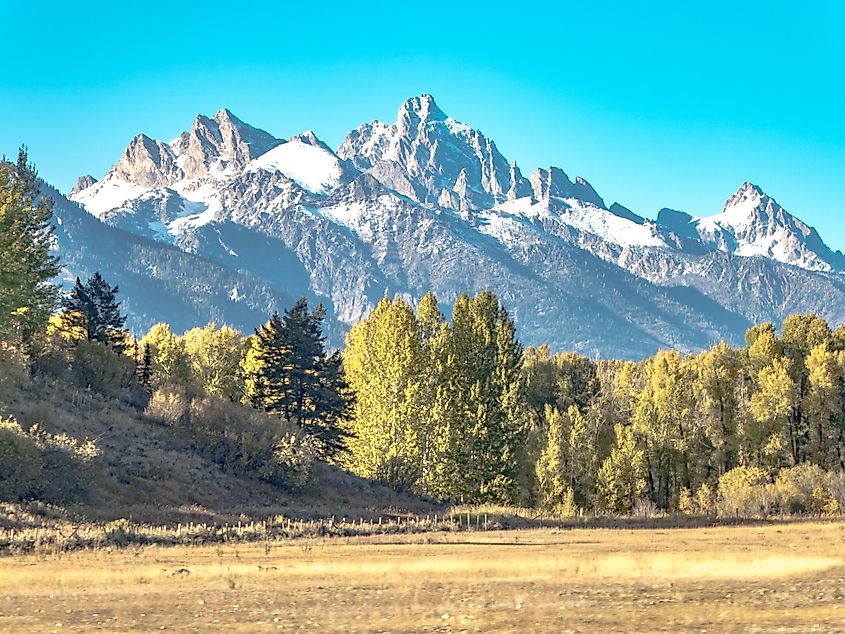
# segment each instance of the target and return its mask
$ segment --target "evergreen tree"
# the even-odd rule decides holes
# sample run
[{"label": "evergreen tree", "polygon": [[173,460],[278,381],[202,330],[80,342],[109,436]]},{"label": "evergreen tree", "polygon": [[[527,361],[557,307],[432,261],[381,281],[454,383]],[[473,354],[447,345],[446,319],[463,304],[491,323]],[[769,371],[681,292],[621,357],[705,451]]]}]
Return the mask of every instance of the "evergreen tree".
[{"label": "evergreen tree", "polygon": [[274,312],[269,321],[260,327],[250,339],[249,347],[243,363],[246,395],[252,406],[266,412],[272,412],[281,410],[282,395],[285,391],[285,357],[283,323],[278,313]]},{"label": "evergreen tree", "polygon": [[322,457],[333,458],[343,447],[347,435],[342,428],[344,419],[349,415],[351,396],[345,381],[340,354],[326,355],[322,328],[325,312],[321,305],[309,313],[306,299],[302,298],[291,308],[286,310],[283,318],[276,314],[252,336],[243,366],[247,396],[254,407],[278,414],[287,420],[297,423],[308,433],[320,441]]},{"label": "evergreen tree", "polygon": [[44,328],[55,306],[59,290],[49,282],[59,271],[57,258],[49,254],[54,239],[52,224],[52,201],[41,194],[36,171],[28,161],[26,149],[21,147],[16,167],[0,159],[0,339],[16,338],[26,341],[36,332]]},{"label": "evergreen tree", "polygon": [[147,392],[151,392],[151,385],[153,368],[152,351],[151,347],[148,342],[141,346],[142,352],[140,362],[138,365],[138,382]]},{"label": "evergreen tree", "polygon": [[75,326],[84,326],[88,341],[95,341],[109,345],[119,354],[127,349],[127,332],[125,328],[126,317],[121,315],[119,303],[116,297],[119,291],[118,286],[110,286],[98,271],[83,285],[78,277],[73,288],[63,302],[65,310],[71,320],[80,320]]}]

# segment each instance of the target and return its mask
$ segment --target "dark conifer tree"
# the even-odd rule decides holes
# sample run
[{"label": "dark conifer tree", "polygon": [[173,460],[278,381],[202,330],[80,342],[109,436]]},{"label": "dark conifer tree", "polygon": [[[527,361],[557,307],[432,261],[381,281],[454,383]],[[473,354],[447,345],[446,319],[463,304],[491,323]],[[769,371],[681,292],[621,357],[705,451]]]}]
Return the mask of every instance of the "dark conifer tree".
[{"label": "dark conifer tree", "polygon": [[245,371],[247,384],[252,385],[249,396],[251,405],[257,409],[269,412],[279,411],[285,386],[283,343],[283,326],[282,321],[278,313],[274,312],[269,321],[256,330]]},{"label": "dark conifer tree", "polygon": [[98,271],[83,285],[77,277],[74,287],[62,304],[72,320],[79,320],[79,325],[85,328],[88,341],[99,341],[111,346],[117,352],[123,352],[126,348],[125,316],[121,315],[119,305],[116,296],[119,291],[118,286],[111,287]]},{"label": "dark conifer tree", "polygon": [[342,448],[345,436],[340,427],[340,422],[350,412],[350,393],[343,378],[340,354],[327,356],[324,345],[325,338],[321,330],[326,311],[320,305],[310,313],[306,298],[302,298],[286,311],[283,318],[276,314],[263,326],[257,330],[245,363],[247,390],[252,406],[268,412],[273,412],[288,420],[296,423],[313,436],[321,440],[324,457],[332,457]]},{"label": "dark conifer tree", "polygon": [[52,220],[52,201],[40,193],[41,185],[34,168],[28,161],[26,149],[21,147],[16,167],[0,158],[0,337],[9,338],[15,335],[25,342],[29,340],[32,334],[44,327],[55,305],[59,290],[51,282],[59,270],[57,258],[49,253],[54,239]]},{"label": "dark conifer tree", "polygon": [[140,363],[138,363],[138,382],[147,392],[151,392],[151,384],[153,369],[152,351],[149,343],[145,343],[142,348]]}]

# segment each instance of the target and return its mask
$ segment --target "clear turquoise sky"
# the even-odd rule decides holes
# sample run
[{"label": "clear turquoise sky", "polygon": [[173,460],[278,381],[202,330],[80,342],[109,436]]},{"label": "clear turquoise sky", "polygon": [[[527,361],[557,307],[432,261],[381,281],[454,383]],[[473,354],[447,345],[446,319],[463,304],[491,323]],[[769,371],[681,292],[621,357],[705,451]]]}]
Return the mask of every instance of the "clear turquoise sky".
[{"label": "clear turquoise sky", "polygon": [[225,105],[246,121],[284,138],[309,128],[336,147],[349,129],[368,119],[393,120],[398,105],[409,96],[430,91],[447,113],[482,130],[527,173],[535,166],[553,164],[588,179],[608,202],[616,200],[649,217],[664,205],[704,216],[719,211],[725,199],[746,179],[761,186],[789,210],[816,227],[833,248],[845,249],[845,3],[839,2],[482,2],[192,2],[0,2],[0,40],[5,54],[0,76],[0,152],[11,156],[23,141],[44,177],[66,191],[82,172],[101,176],[138,131],[167,141],[189,126],[197,112],[211,114]]}]

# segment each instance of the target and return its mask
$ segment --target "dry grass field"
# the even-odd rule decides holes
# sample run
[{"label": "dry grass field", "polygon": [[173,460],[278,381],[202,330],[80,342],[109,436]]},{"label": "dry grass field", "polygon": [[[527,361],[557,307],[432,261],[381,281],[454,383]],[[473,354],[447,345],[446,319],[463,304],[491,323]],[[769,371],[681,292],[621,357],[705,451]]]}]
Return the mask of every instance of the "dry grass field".
[{"label": "dry grass field", "polygon": [[845,523],[796,523],[770,525],[687,529],[551,529],[300,540],[252,544],[70,552],[53,555],[28,555],[0,559],[0,630],[14,632],[125,631],[390,631],[597,631],[792,632],[845,631]]}]

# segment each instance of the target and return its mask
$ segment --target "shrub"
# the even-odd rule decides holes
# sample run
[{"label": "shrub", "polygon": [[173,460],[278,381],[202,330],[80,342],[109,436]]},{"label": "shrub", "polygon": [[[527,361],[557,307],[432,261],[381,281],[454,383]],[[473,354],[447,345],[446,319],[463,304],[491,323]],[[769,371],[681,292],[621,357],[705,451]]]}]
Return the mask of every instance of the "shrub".
[{"label": "shrub", "polygon": [[845,471],[830,473],[828,480],[829,490],[832,498],[831,509],[831,513],[840,513],[845,512]]},{"label": "shrub", "polygon": [[717,500],[715,491],[705,482],[696,491],[693,501],[693,506],[696,513],[711,516],[716,514],[716,506]]},{"label": "shrub", "polygon": [[185,424],[189,418],[190,408],[190,399],[182,388],[171,385],[167,385],[153,392],[146,409],[146,415],[162,423],[175,426]]},{"label": "shrub", "polygon": [[0,342],[0,403],[9,398],[14,391],[24,385],[28,378],[28,365],[25,357],[14,348],[3,342]]},{"label": "shrub", "polygon": [[830,476],[816,464],[804,463],[791,468],[784,469],[779,472],[774,484],[774,494],[780,509],[785,513],[793,514],[816,513],[826,513],[831,511],[834,499],[830,491]]},{"label": "shrub", "polygon": [[64,434],[54,435],[42,430],[36,423],[26,432],[14,418],[0,419],[0,500],[6,501],[39,500],[52,503],[67,503],[79,499],[83,496],[91,475],[90,463],[100,454],[93,441],[80,442]]},{"label": "shrub", "polygon": [[182,387],[166,386],[153,393],[146,411],[149,416],[164,423],[185,428],[201,454],[228,472],[243,475],[252,475],[278,485],[295,487],[303,485],[308,480],[314,460],[319,456],[321,447],[319,441],[294,425],[277,418],[217,396],[191,397]]},{"label": "shrub", "polygon": [[767,473],[760,468],[740,466],[725,473],[719,480],[717,505],[720,513],[724,515],[740,515],[745,516],[768,515],[773,505],[773,496]]},{"label": "shrub", "polygon": [[680,512],[685,515],[693,515],[696,511],[694,503],[694,499],[689,489],[685,487],[679,492],[677,507]]},{"label": "shrub", "polygon": [[308,480],[314,463],[321,452],[320,443],[311,435],[304,433],[300,431],[283,434],[274,446],[272,459],[269,464],[270,468],[265,478],[273,482],[280,482],[295,486],[303,486]]},{"label": "shrub", "polygon": [[0,419],[0,501],[16,501],[39,498],[42,486],[42,477],[43,465],[40,452],[32,439],[28,437],[15,419]]},{"label": "shrub", "polygon": [[134,386],[135,365],[132,359],[124,355],[116,353],[107,345],[97,342],[81,341],[74,347],[71,357],[71,377],[76,384],[81,387],[91,389],[105,396],[116,398],[125,396],[124,392]]}]

